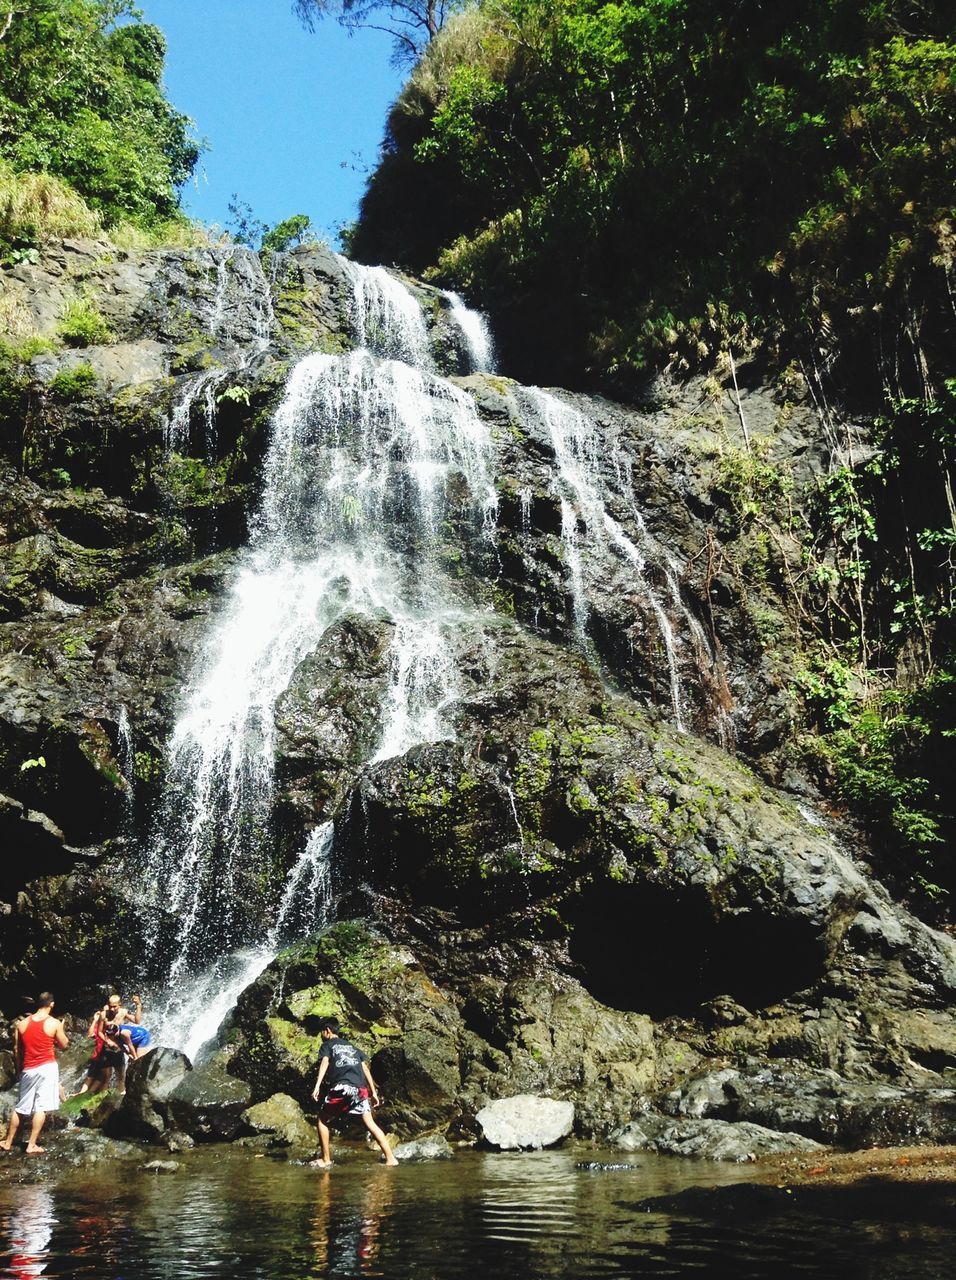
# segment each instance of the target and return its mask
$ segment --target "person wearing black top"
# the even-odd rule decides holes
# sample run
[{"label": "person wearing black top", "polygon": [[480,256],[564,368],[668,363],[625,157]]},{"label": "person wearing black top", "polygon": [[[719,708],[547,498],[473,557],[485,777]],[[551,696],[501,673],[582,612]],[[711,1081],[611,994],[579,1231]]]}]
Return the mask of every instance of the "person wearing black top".
[{"label": "person wearing black top", "polygon": [[386,1166],[398,1165],[385,1135],[373,1118],[372,1107],[379,1104],[379,1094],[363,1052],[340,1035],[340,1028],[337,1018],[327,1018],[319,1025],[323,1044],[320,1052],[318,1075],[312,1096],[317,1102],[325,1089],[317,1124],[322,1156],[312,1163],[318,1167],[327,1168],[331,1165],[329,1120],[345,1116],[360,1117],[383,1153]]}]

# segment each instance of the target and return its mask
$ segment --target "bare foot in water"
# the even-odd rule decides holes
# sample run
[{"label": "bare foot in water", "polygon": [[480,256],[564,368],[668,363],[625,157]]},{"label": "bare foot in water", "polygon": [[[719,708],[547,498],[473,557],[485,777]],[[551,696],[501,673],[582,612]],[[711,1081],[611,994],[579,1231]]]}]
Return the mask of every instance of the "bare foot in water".
[{"label": "bare foot in water", "polygon": [[28,1145],[26,1148],[26,1154],[40,1154],[45,1153],[45,1149],[41,1147],[34,1145]]},{"label": "bare foot in water", "polygon": [[12,1142],[0,1142],[0,1150],[2,1150],[9,1153],[12,1148]]},{"label": "bare foot in water", "polygon": [[309,1167],[321,1168],[326,1169],[330,1168],[332,1163],[331,1161],[325,1161],[319,1158],[309,1161]]},{"label": "bare foot in water", "polygon": [[397,1167],[400,1162],[394,1158],[384,1161],[386,1167]]}]

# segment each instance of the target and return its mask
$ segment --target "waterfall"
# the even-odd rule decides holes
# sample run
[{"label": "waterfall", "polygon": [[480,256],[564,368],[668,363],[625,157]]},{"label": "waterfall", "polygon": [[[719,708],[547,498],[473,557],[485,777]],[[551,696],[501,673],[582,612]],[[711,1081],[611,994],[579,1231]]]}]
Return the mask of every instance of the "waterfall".
[{"label": "waterfall", "polygon": [[[281,880],[272,823],[275,786],[276,706],[302,662],[347,613],[391,624],[392,639],[378,719],[378,739],[367,751],[366,764],[398,756],[417,744],[453,738],[451,710],[459,695],[458,636],[483,621],[463,582],[444,568],[449,530],[466,530],[474,546],[495,547],[498,503],[495,485],[499,444],[468,393],[435,373],[422,308],[413,292],[386,270],[341,263],[351,285],[356,349],[345,355],[309,354],[294,365],[274,417],[263,466],[261,499],[222,606],[193,662],[166,750],[164,794],[142,857],[140,901],[152,974],[150,1020],[160,1040],[195,1053],[212,1035],[244,986],[255,979],[284,943],[320,929],[328,916],[336,830],[329,820],[314,829]],[[589,648],[589,582],[626,570],[660,634],[675,721],[685,723],[680,659],[688,643],[710,658],[702,630],[680,597],[678,559],[652,539],[640,514],[627,455],[587,417],[544,390],[521,392],[546,431],[554,461],[549,485],[561,511],[561,535],[577,643]],[[492,358],[480,324],[455,295],[447,295],[476,367]],[[228,256],[221,255],[209,324],[225,325]],[[519,492],[521,526],[531,527],[532,491]],[[212,395],[213,381],[196,380],[196,394]]]},{"label": "waterfall", "polygon": [[450,638],[474,608],[439,568],[440,527],[450,511],[446,489],[452,478],[464,478],[475,536],[487,536],[497,509],[491,434],[468,394],[431,372],[424,321],[414,295],[386,271],[345,264],[353,286],[355,331],[363,345],[346,356],[311,354],[294,366],[275,417],[264,465],[262,498],[221,613],[196,659],[167,748],[165,793],[144,860],[142,907],[149,922],[147,943],[163,993],[153,997],[154,1023],[162,1041],[197,1049],[242,988],[267,964],[283,941],[320,927],[327,907],[334,831],[330,822],[316,829],[280,887],[276,887],[270,827],[274,785],[275,705],[301,662],[345,613],[392,619],[394,632],[374,760],[400,754],[414,744],[452,736],[444,714],[456,695],[456,672]]},{"label": "waterfall", "polygon": [[[640,594],[652,612],[666,661],[673,717],[678,729],[686,728],[686,711],[680,664],[686,641],[671,620],[677,618],[693,644],[696,666],[714,670],[717,661],[699,621],[682,599],[678,580],[679,566],[675,556],[651,537],[636,500],[630,462],[615,439],[585,415],[544,390],[532,387],[524,390],[545,425],[556,462],[552,489],[560,504],[562,542],[577,635],[581,643],[588,648],[587,625],[590,609],[586,581],[587,566],[600,575],[617,559],[626,561]],[[636,536],[630,536],[608,508],[615,498],[622,503]],[[646,570],[650,563],[663,573],[667,599],[648,581]],[[609,454],[618,492],[611,491],[600,461]],[[523,520],[525,499],[521,496]]]},{"label": "waterfall", "polygon": [[192,1059],[201,1056],[203,1048],[213,1042],[219,1028],[241,993],[251,984],[274,958],[283,942],[313,933],[326,922],[330,896],[333,825],[328,822],[316,828],[308,838],[299,857],[287,877],[275,921],[260,943],[213,957],[210,964],[180,984],[167,998],[161,1017],[165,1043],[175,1038],[183,1052]]},{"label": "waterfall", "polygon": [[[202,302],[200,315],[205,333],[212,339],[229,346],[222,362],[184,377],[177,389],[164,426],[166,450],[178,450],[188,446],[191,420],[195,404],[202,403],[204,428],[204,451],[211,456],[215,445],[216,392],[230,379],[241,375],[256,356],[267,349],[276,325],[271,288],[264,275],[259,255],[236,244],[205,251],[212,257],[215,285],[211,299]],[[250,312],[253,318],[253,338],[251,343],[238,346],[233,339],[228,321],[230,309]],[[230,308],[230,294],[235,300]],[[231,272],[230,264],[237,264]]]},{"label": "waterfall", "polygon": [[448,300],[453,319],[461,332],[466,344],[470,365],[470,372],[491,372],[494,368],[494,348],[490,328],[484,315],[467,307],[459,295],[455,291],[445,290],[442,295]]}]

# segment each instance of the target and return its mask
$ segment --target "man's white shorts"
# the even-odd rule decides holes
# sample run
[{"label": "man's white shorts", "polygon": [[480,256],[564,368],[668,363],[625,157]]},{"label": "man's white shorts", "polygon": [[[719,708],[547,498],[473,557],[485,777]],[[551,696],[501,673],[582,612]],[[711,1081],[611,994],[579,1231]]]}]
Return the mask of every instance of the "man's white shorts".
[{"label": "man's white shorts", "polygon": [[57,1062],[47,1062],[35,1068],[23,1071],[20,1076],[18,1096],[15,1108],[20,1115],[31,1115],[37,1111],[49,1112],[58,1110],[60,1101],[59,1096],[59,1068]]}]

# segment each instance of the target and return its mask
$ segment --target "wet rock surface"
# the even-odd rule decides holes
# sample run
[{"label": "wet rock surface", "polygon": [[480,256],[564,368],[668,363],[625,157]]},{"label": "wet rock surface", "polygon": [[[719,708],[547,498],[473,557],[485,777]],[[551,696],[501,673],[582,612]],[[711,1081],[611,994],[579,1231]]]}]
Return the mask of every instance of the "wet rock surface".
[{"label": "wet rock surface", "polygon": [[264,1101],[248,1108],[241,1115],[242,1129],[251,1131],[250,1136],[243,1139],[247,1145],[284,1148],[314,1148],[316,1144],[315,1129],[307,1122],[299,1105],[288,1094],[276,1093]]},{"label": "wet rock surface", "polygon": [[611,1142],[625,1151],[655,1151],[662,1154],[744,1163],[769,1155],[795,1151],[804,1152],[824,1150],[823,1145],[799,1134],[747,1122],[734,1123],[712,1119],[672,1119],[649,1113],[635,1119],[610,1135]]},{"label": "wet rock surface", "polygon": [[748,1076],[730,1068],[690,1082],[684,1089],[670,1093],[663,1104],[673,1115],[719,1118],[733,1122],[753,1123],[779,1130],[790,1130],[827,1144],[849,1148],[900,1143],[931,1137],[934,1142],[953,1143],[956,1138],[956,1089],[943,1087],[901,1087],[883,1082],[848,1081],[832,1071],[810,1072],[773,1066]]},{"label": "wet rock surface", "polygon": [[[415,284],[433,340],[435,364],[472,400],[494,443],[493,520],[474,521],[456,476],[435,554],[470,613],[457,632],[455,697],[447,708],[447,737],[376,760],[395,620],[349,610],[298,663],[275,709],[276,787],[271,875],[279,882],[310,831],[334,821],[333,902],[342,925],[282,953],[241,998],[229,1032],[231,1056],[199,1069],[165,1048],[132,1067],[124,1104],[102,1121],[105,1132],[161,1141],[227,1138],[279,1093],[310,1110],[321,1015],[339,1015],[372,1060],[389,1123],[404,1135],[442,1127],[473,1141],[480,1108],[510,1093],[544,1094],[574,1107],[576,1133],[605,1134],[628,1123],[651,1095],[678,1119],[754,1123],[832,1143],[951,1135],[956,949],[889,899],[795,764],[792,662],[799,636],[779,586],[800,561],[799,540],[785,533],[765,546],[740,528],[724,476],[738,427],[735,401],[698,384],[655,387],[642,409],[561,393],[558,402],[496,375],[472,375],[441,292]],[[26,989],[51,986],[85,1005],[92,988],[136,969],[136,861],[162,788],[165,744],[194,653],[220,612],[256,502],[269,426],[290,363],[306,351],[345,352],[353,345],[351,287],[342,261],[319,247],[276,256],[268,265],[243,248],[130,252],[68,241],[34,263],[3,269],[3,291],[54,350],[2,361],[0,458],[0,836],[14,853],[0,868],[0,1008],[10,1011]],[[837,458],[802,388],[748,387],[746,413],[772,459],[802,485]],[[55,344],[63,305],[81,287],[95,298],[114,340],[78,351]],[[580,483],[570,498],[554,482],[559,460],[575,449]]]},{"label": "wet rock surface", "polygon": [[418,1162],[422,1161],[452,1159],[454,1153],[452,1148],[445,1138],[440,1135],[432,1135],[394,1146],[393,1153],[400,1162]]}]

